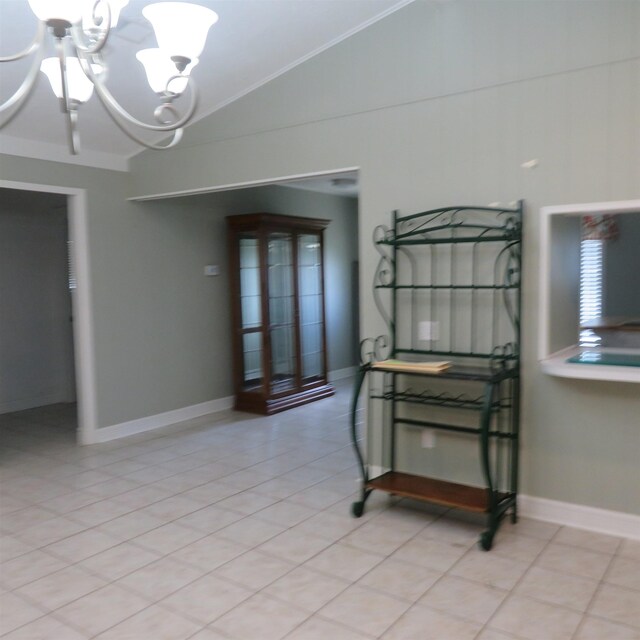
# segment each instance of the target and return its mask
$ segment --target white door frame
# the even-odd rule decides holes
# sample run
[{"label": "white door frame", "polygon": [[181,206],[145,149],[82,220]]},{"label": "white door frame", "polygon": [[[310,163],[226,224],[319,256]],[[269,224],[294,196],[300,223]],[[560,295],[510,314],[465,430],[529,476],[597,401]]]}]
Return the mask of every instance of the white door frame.
[{"label": "white door frame", "polygon": [[79,444],[88,444],[95,441],[95,434],[97,427],[96,387],[95,382],[95,359],[93,335],[93,321],[91,300],[90,269],[88,246],[87,203],[86,190],[48,185],[4,180],[0,180],[0,187],[19,190],[52,193],[67,195],[68,204],[67,209],[69,236],[71,243],[72,258],[76,274],[76,289],[72,298],[74,323],[73,330],[75,373],[78,410],[78,429],[77,436]]}]

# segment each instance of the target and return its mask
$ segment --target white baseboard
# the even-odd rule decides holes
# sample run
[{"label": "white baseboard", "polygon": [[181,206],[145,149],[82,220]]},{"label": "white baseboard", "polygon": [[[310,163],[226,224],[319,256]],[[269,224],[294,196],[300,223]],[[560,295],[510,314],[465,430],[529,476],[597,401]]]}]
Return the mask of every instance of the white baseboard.
[{"label": "white baseboard", "polygon": [[213,413],[233,408],[234,397],[230,396],[209,401],[167,412],[97,429],[91,434],[91,438],[80,442],[84,445],[101,443],[157,429]]},{"label": "white baseboard", "polygon": [[355,375],[357,367],[348,367],[346,368],[330,371],[328,373],[328,378],[329,382],[332,382],[351,377]]},{"label": "white baseboard", "polygon": [[557,524],[589,530],[595,532],[640,540],[640,515],[632,514],[542,498],[524,495],[519,495],[518,500],[518,510],[520,515]]}]

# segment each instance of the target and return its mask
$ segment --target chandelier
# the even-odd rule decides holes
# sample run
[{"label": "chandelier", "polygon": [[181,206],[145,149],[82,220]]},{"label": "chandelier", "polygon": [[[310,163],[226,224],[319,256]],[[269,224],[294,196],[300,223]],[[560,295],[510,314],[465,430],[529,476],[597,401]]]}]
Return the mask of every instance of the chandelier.
[{"label": "chandelier", "polygon": [[[39,70],[46,75],[66,117],[69,148],[72,155],[79,152],[79,137],[77,129],[79,107],[90,98],[94,90],[112,120],[130,138],[141,145],[154,149],[167,149],[178,143],[182,136],[183,128],[193,117],[197,104],[197,92],[190,74],[203,50],[209,29],[219,19],[215,12],[203,6],[179,2],[161,2],[145,6],[141,12],[154,28],[158,48],[139,50],[135,56],[144,66],[149,85],[159,98],[159,104],[153,112],[154,123],[143,122],[126,111],[116,100],[106,86],[108,68],[103,53],[110,34],[117,25],[120,12],[127,4],[126,0],[74,0],[28,0],[28,4],[39,21],[37,32],[31,44],[19,53],[0,58],[0,62],[10,62],[33,56],[32,63],[22,83],[13,95],[0,106],[0,128],[4,127],[18,114],[35,87]],[[144,140],[137,130],[144,130],[160,135],[172,135],[166,144],[155,144]],[[45,58],[47,35],[53,36],[56,57]],[[182,114],[175,104],[176,99],[185,93],[188,87],[188,103]]]}]

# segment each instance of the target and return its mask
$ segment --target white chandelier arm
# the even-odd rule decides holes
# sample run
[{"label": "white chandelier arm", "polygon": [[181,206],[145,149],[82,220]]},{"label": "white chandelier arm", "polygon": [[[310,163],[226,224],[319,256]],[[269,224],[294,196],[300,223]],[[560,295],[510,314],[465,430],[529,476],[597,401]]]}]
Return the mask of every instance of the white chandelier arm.
[{"label": "white chandelier arm", "polygon": [[[69,30],[74,46],[78,51],[89,55],[98,53],[107,43],[111,28],[111,8],[109,2],[105,0],[97,0],[93,6],[92,19],[96,26],[95,35],[92,31],[91,35],[94,36],[94,41],[89,44],[84,43],[86,33],[80,23],[71,26]],[[106,7],[105,25],[98,25],[96,21],[96,8],[103,3]]]},{"label": "white chandelier arm", "polygon": [[[196,109],[198,101],[197,91],[191,77],[187,77],[187,82],[191,84],[191,101],[185,114],[171,123],[155,125],[143,122],[132,116],[117,102],[102,80],[93,70],[90,63],[83,54],[79,52],[79,59],[85,73],[93,83],[97,95],[114,121],[116,116],[129,124],[150,131],[165,133],[174,131],[183,127],[190,121]],[[155,110],[155,117],[159,120],[165,110],[169,110],[173,115],[178,116],[177,110],[170,104],[169,99]]]},{"label": "white chandelier arm", "polygon": [[0,56],[0,63],[5,62],[12,62],[24,58],[40,47],[41,47],[46,33],[46,28],[45,23],[38,21],[38,29],[32,42],[21,52],[8,56]]},{"label": "white chandelier arm", "polygon": [[36,52],[30,68],[22,83],[15,93],[4,103],[0,107],[0,128],[6,126],[19,112],[21,108],[32,93],[34,87],[37,80],[41,62],[44,56],[43,46],[38,46],[35,50]]},{"label": "white chandelier arm", "polygon": [[78,114],[77,109],[73,108],[66,111],[67,129],[67,139],[70,151],[72,155],[78,155],[80,148],[80,138],[79,133],[77,130]]}]

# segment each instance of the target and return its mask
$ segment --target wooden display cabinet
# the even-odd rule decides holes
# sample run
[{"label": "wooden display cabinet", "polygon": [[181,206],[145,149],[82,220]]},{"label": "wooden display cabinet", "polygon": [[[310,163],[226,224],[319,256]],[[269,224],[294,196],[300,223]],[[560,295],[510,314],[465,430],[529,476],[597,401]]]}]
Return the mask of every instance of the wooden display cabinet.
[{"label": "wooden display cabinet", "polygon": [[235,409],[262,414],[271,414],[332,395],[334,390],[327,380],[326,338],[323,263],[323,230],[330,224],[328,220],[263,213],[227,216],[229,238]]}]

